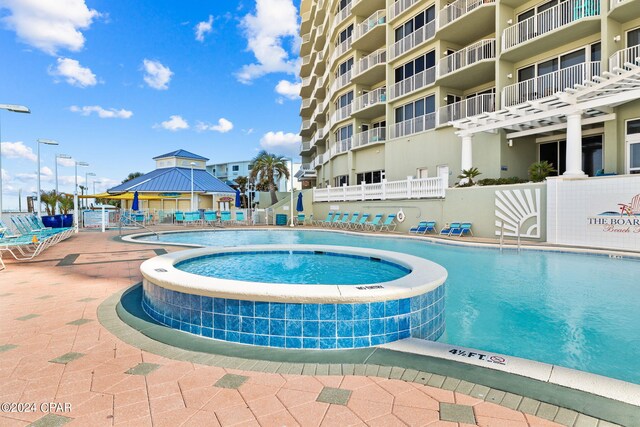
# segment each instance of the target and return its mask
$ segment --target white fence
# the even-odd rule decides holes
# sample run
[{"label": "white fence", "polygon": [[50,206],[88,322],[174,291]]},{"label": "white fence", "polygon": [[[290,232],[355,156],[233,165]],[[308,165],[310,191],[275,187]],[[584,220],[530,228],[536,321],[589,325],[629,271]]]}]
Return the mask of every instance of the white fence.
[{"label": "white fence", "polygon": [[640,66],[640,45],[636,45],[619,51],[610,57],[609,62],[609,71],[615,72],[616,69],[628,69],[630,68],[628,64]]},{"label": "white fence", "polygon": [[428,40],[434,37],[436,30],[436,21],[434,20],[430,21],[418,29],[408,34],[393,44],[389,49],[389,54],[391,60],[413,49]]},{"label": "white fence", "polygon": [[352,201],[381,200],[417,199],[432,198],[445,198],[446,182],[441,178],[437,177],[435,178],[410,179],[399,181],[385,181],[378,183],[368,184],[364,183],[359,185],[350,186],[319,188],[313,188],[313,202],[320,202]]},{"label": "white fence", "polygon": [[480,7],[484,5],[495,3],[495,0],[457,0],[441,9],[439,13],[439,26],[442,27],[454,21]]}]

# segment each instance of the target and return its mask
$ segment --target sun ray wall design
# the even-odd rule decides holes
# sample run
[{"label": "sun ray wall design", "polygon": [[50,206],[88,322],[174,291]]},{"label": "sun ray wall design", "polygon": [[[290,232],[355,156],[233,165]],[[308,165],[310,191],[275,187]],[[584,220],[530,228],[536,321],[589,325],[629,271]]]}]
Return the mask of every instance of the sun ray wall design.
[{"label": "sun ray wall design", "polygon": [[523,190],[499,190],[495,191],[495,214],[496,218],[495,225],[497,228],[495,235],[500,236],[504,228],[504,236],[513,237],[517,237],[519,232],[520,237],[529,238],[540,238],[540,224],[541,220],[540,207],[540,189],[525,189]]}]

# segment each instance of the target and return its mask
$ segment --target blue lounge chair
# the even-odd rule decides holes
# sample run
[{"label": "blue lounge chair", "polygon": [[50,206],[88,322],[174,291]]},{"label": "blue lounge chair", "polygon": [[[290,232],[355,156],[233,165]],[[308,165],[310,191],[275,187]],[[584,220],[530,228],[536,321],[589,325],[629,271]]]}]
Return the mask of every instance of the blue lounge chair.
[{"label": "blue lounge chair", "polygon": [[385,231],[385,230],[390,232],[394,231],[397,226],[398,225],[394,222],[397,214],[389,214],[383,223],[378,227],[380,228],[376,231]]},{"label": "blue lounge chair", "polygon": [[359,221],[352,226],[353,229],[360,229],[364,230],[366,226],[367,221],[370,215],[368,213],[364,213],[360,218]]},{"label": "blue lounge chair", "polygon": [[223,225],[230,224],[232,223],[231,212],[229,211],[221,211],[220,215],[221,217],[221,221]]},{"label": "blue lounge chair", "polygon": [[311,213],[309,217],[305,219],[305,224],[303,225],[313,225],[314,223],[314,215],[312,214]]},{"label": "blue lounge chair", "polygon": [[340,213],[338,212],[329,212],[326,219],[320,221],[319,225],[323,226],[331,225],[332,222],[335,217],[340,216]]},{"label": "blue lounge chair", "polygon": [[458,222],[453,222],[450,224],[445,224],[444,228],[441,230],[439,234],[448,236],[451,235],[452,231],[460,228],[460,223]]},{"label": "blue lounge chair", "polygon": [[204,214],[204,221],[209,225],[213,225],[217,224],[219,220],[218,221],[217,213],[214,211],[205,211]]},{"label": "blue lounge chair", "polygon": [[299,225],[304,225],[305,223],[305,214],[300,214],[299,212],[296,217],[296,224]]},{"label": "blue lounge chair", "polygon": [[427,222],[426,233],[424,234],[433,232],[433,233],[437,234],[438,232],[436,228],[436,221],[429,221]]},{"label": "blue lounge chair", "polygon": [[180,211],[176,211],[175,214],[175,222],[177,223],[181,223],[185,221],[184,213]]},{"label": "blue lounge chair", "polygon": [[336,227],[343,217],[343,216],[347,216],[350,214],[346,213],[342,214],[338,213],[335,214],[332,221],[329,225],[329,226],[334,227]]},{"label": "blue lounge chair", "polygon": [[360,215],[359,212],[354,212],[352,215],[350,220],[341,225],[342,228],[350,228],[354,227],[357,223]]},{"label": "blue lounge chair", "polygon": [[417,226],[410,228],[409,233],[420,234],[425,234],[427,230],[427,221],[421,221]]},{"label": "blue lounge chair", "polygon": [[383,219],[384,214],[376,214],[376,216],[369,222],[365,223],[365,225],[364,229],[366,230],[370,230],[375,231],[377,227],[381,226],[382,217]]},{"label": "blue lounge chair", "polygon": [[237,224],[241,224],[246,225],[247,223],[245,217],[244,211],[235,211],[235,217],[236,215],[235,223]]},{"label": "blue lounge chair", "polygon": [[472,224],[469,222],[465,222],[460,224],[460,226],[454,229],[452,229],[450,235],[452,236],[456,236],[460,237],[464,235],[465,234],[470,234],[472,237],[473,235],[471,228]]},{"label": "blue lounge chair", "polygon": [[348,211],[347,213],[344,213],[342,217],[334,221],[332,224],[333,227],[341,228],[346,224],[348,223],[350,213],[349,215]]}]

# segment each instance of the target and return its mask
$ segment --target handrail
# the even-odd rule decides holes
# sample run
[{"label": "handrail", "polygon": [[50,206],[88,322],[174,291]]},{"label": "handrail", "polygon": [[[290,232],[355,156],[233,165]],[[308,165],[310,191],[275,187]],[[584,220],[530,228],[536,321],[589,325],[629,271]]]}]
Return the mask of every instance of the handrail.
[{"label": "handrail", "polygon": [[445,56],[442,60],[438,61],[439,75],[442,76],[455,72],[484,60],[491,59],[495,59],[496,55],[495,37],[491,39],[484,39],[463,48],[449,55]]},{"label": "handrail", "polygon": [[[150,232],[156,236],[157,240],[159,240],[159,234],[155,231],[149,228],[142,223],[140,223],[134,218],[136,217],[130,217],[126,220],[130,223],[133,223],[134,226],[137,226],[142,228]],[[122,236],[122,230],[123,220],[126,219],[124,215],[120,214],[120,217],[118,222],[119,224],[119,236]]]},{"label": "handrail", "polygon": [[495,3],[495,0],[457,0],[442,8],[439,12],[439,27],[443,27],[455,21],[465,15],[482,6]]},{"label": "handrail", "polygon": [[420,45],[426,41],[434,37],[436,30],[436,19],[428,22],[418,29],[406,35],[402,38],[394,43],[389,49],[389,56],[391,60],[403,54]]}]

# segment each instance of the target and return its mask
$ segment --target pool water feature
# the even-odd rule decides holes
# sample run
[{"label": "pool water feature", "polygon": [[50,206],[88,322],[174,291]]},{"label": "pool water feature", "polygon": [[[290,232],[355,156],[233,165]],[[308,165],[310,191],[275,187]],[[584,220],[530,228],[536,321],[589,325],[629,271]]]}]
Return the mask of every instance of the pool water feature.
[{"label": "pool water feature", "polygon": [[[427,240],[307,230],[218,230],[161,234],[160,240],[168,243],[189,244],[216,247],[252,244],[313,244],[351,246],[394,251],[426,258],[444,267],[449,273],[446,288],[446,331],[438,340],[442,342],[530,359],[585,371],[640,384],[640,360],[637,356],[640,345],[640,280],[640,261],[631,259],[615,259],[605,256],[526,250],[519,253],[507,250],[501,254],[496,249],[435,244]],[[139,239],[156,243],[155,235]]]}]

